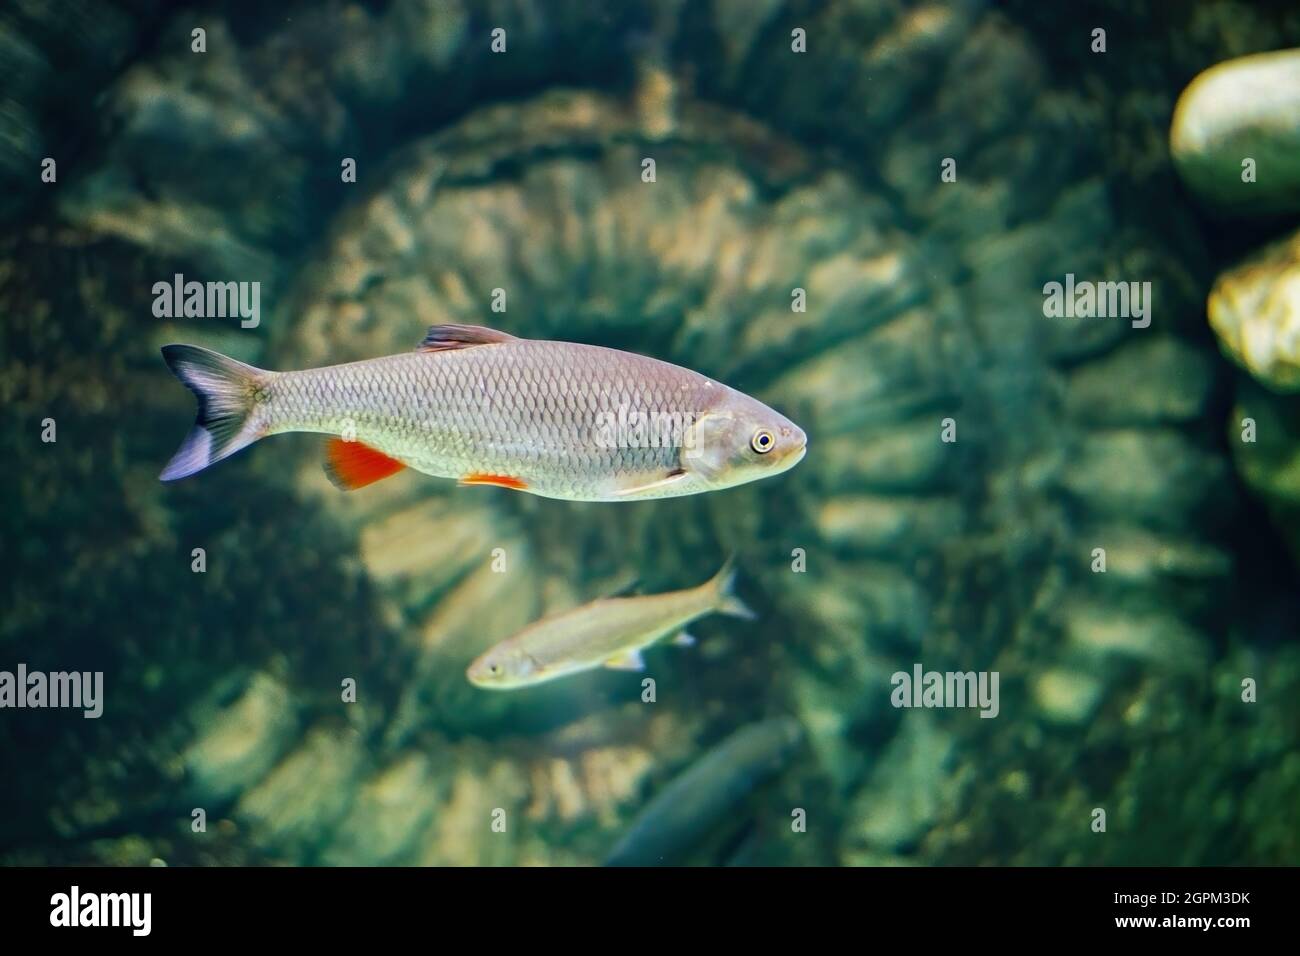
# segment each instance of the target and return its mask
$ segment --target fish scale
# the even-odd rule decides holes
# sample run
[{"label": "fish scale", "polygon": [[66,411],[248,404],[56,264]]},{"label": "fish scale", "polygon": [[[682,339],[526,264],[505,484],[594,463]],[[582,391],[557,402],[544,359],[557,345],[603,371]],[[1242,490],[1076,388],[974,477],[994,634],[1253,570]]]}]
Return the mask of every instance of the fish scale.
[{"label": "fish scale", "polygon": [[[353,435],[357,440],[430,475],[457,478],[473,472],[517,476],[528,483],[529,489],[564,497],[584,497],[601,491],[611,478],[656,478],[676,466],[680,450],[672,447],[600,447],[595,433],[599,409],[616,415],[620,408],[693,417],[709,411],[725,390],[699,374],[654,360],[593,346],[519,340],[460,350],[413,353],[306,371],[279,373],[269,386],[265,420],[268,433],[299,431]],[[655,378],[674,372],[673,388],[666,388]]]}]

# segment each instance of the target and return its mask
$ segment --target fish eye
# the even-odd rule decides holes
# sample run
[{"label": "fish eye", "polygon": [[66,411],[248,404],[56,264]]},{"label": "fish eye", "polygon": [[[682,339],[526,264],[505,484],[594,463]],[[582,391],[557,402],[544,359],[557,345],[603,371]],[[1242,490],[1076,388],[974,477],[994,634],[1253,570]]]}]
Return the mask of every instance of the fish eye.
[{"label": "fish eye", "polygon": [[497,663],[493,663],[488,666],[489,673],[493,676],[500,676],[503,669],[501,664]]},{"label": "fish eye", "polygon": [[764,454],[772,450],[775,444],[775,439],[772,433],[765,429],[760,429],[756,431],[751,439],[751,446],[756,453]]}]

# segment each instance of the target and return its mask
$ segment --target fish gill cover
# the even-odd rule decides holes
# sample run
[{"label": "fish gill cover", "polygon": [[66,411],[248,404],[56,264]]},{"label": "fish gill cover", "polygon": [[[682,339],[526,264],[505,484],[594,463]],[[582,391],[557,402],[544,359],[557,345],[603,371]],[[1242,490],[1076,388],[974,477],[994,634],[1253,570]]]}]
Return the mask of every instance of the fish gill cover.
[{"label": "fish gill cover", "polygon": [[[1300,44],[1300,16],[1280,5],[1105,3],[1077,10],[1056,4],[847,0],[177,4],[91,1],[13,6],[0,14],[4,91],[0,143],[0,389],[4,396],[2,672],[103,674],[101,716],[38,705],[1,711],[0,863],[597,864],[626,853],[659,862],[807,864],[1295,863],[1300,856],[1300,646],[1296,642],[1300,485],[1296,472],[1295,231],[1300,106],[1279,95],[1248,125],[1220,106],[1256,81],[1235,58]],[[329,484],[318,439],[279,436],[176,485],[156,481],[194,412],[157,349],[189,341],[265,369],[302,369],[410,352],[439,323],[636,351],[707,375],[788,414],[809,436],[806,460],[779,477],[705,495],[617,505],[559,501],[399,474],[347,496]],[[704,581],[733,550],[755,622],[716,617],[692,625],[696,646],[650,650],[645,672],[597,670],[512,693],[487,693],[465,679],[470,661],[535,620],[617,592],[662,593]],[[1207,209],[1242,211],[1242,152],[1269,158],[1252,218],[1210,219]],[[1177,97],[1199,72],[1225,60],[1218,83]]]}]

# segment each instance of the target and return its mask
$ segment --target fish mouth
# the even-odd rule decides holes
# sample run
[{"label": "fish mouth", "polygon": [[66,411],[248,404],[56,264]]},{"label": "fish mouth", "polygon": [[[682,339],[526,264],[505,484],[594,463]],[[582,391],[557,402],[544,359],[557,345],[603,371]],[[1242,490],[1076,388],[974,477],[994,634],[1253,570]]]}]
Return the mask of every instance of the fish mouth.
[{"label": "fish mouth", "polygon": [[803,460],[807,453],[808,445],[806,437],[804,437],[799,446],[788,453],[783,464],[783,469],[791,468]]},{"label": "fish mouth", "polygon": [[478,688],[486,690],[505,690],[510,689],[508,685],[500,681],[492,679],[486,675],[469,670],[467,670],[466,677],[470,684]]}]

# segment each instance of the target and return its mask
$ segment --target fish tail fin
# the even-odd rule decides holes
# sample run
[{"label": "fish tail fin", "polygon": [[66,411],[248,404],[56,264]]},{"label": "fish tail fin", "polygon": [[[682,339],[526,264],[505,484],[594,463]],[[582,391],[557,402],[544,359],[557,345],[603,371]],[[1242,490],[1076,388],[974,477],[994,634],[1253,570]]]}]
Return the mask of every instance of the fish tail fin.
[{"label": "fish tail fin", "polygon": [[737,570],[735,566],[735,557],[734,552],[709,582],[715,596],[715,607],[717,611],[747,620],[756,620],[758,615],[743,602],[734,592],[734,587]]},{"label": "fish tail fin", "polygon": [[170,369],[196,395],[198,408],[195,424],[160,475],[161,480],[170,481],[192,475],[254,442],[265,434],[252,419],[258,385],[264,382],[273,374],[204,348],[189,345],[171,344],[162,347],[162,354]]}]

